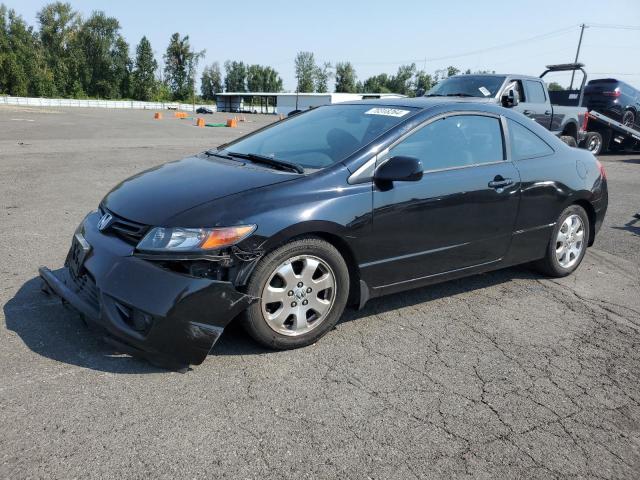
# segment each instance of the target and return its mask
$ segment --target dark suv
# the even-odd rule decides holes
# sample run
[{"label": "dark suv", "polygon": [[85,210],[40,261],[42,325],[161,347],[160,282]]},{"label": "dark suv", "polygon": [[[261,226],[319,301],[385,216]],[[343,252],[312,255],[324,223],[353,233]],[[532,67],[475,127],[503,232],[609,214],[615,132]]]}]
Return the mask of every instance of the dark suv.
[{"label": "dark suv", "polygon": [[640,91],[625,83],[616,79],[610,78],[605,79],[598,79],[589,81],[584,91],[583,104],[589,111],[594,110],[611,117],[621,122],[626,126],[637,129],[640,128],[640,121],[637,114],[640,110]]}]

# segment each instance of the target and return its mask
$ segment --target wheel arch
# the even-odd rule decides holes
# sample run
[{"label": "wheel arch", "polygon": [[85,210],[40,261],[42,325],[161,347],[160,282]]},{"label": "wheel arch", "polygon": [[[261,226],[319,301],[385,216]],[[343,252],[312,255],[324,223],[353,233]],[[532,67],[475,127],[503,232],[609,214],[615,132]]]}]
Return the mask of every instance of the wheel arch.
[{"label": "wheel arch", "polygon": [[596,214],[595,209],[589,200],[585,198],[581,198],[574,201],[571,205],[577,205],[581,207],[586,211],[589,221],[589,235],[588,246],[592,246],[595,240],[595,230]]},{"label": "wheel arch", "polygon": [[578,126],[576,122],[574,121],[569,121],[564,127],[562,131],[562,136],[569,136],[573,137],[577,142],[578,138]]},{"label": "wheel arch", "polygon": [[[332,222],[322,221],[311,221],[294,225],[279,232],[272,236],[261,245],[264,255],[289,242],[302,238],[315,237],[323,240],[330,244],[337,249],[344,259],[349,271],[349,303],[356,303],[360,301],[360,290],[359,285],[361,277],[357,259],[353,248],[342,234],[345,228],[340,225]],[[247,282],[259,261],[255,261],[244,271],[239,285],[243,285]]]}]

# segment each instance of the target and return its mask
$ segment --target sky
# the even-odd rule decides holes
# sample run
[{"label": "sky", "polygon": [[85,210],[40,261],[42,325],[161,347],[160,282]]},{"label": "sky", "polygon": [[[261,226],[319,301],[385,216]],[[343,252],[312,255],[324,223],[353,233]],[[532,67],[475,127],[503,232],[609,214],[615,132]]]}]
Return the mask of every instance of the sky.
[{"label": "sky", "polygon": [[[68,0],[85,18],[94,10],[102,10],[118,19],[132,52],[143,35],[148,37],[159,61],[166,48],[170,35],[175,32],[188,35],[195,50],[207,50],[199,68],[218,60],[222,66],[226,59],[269,65],[275,68],[283,78],[285,90],[295,90],[294,59],[297,51],[312,51],[319,62],[351,61],[360,80],[379,73],[395,73],[399,65],[415,62],[417,67],[431,73],[451,65],[465,69],[539,75],[548,64],[574,61],[580,32],[579,24],[586,24],[579,60],[585,63],[589,78],[616,77],[640,88],[640,0],[523,0],[519,2],[496,0],[440,0],[350,1],[346,0],[304,1],[277,0],[268,2],[255,0],[225,1],[109,0]],[[18,12],[30,25],[37,25],[36,14],[48,1],[36,0],[0,0]],[[569,83],[557,74],[552,80]]]}]

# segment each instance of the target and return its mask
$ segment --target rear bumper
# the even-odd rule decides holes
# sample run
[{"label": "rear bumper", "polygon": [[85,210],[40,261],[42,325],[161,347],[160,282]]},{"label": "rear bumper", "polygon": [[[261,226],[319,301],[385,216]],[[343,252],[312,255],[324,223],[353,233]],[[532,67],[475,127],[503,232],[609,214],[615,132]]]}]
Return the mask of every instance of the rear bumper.
[{"label": "rear bumper", "polygon": [[181,368],[190,364],[202,363],[228,323],[239,313],[250,305],[254,299],[236,290],[231,283],[187,276],[160,267],[152,262],[133,256],[133,247],[120,239],[100,233],[96,228],[98,213],[88,215],[79,229],[91,247],[79,275],[74,275],[68,266],[53,272],[45,267],[40,268],[39,273],[49,290],[63,299],[77,310],[88,320],[104,328],[107,333],[107,340],[129,353],[143,357],[158,365],[168,368]]}]

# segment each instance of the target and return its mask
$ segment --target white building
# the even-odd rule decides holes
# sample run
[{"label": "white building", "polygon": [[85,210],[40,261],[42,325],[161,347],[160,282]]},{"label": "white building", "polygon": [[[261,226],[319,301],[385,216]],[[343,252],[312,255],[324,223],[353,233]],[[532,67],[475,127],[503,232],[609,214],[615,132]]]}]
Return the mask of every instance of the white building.
[{"label": "white building", "polygon": [[250,113],[261,113],[282,114],[286,115],[295,110],[305,110],[323,105],[372,98],[400,98],[404,95],[385,93],[310,93],[283,93],[261,92],[226,92],[216,94],[216,104],[218,112]]}]

